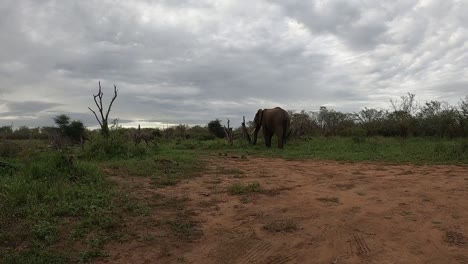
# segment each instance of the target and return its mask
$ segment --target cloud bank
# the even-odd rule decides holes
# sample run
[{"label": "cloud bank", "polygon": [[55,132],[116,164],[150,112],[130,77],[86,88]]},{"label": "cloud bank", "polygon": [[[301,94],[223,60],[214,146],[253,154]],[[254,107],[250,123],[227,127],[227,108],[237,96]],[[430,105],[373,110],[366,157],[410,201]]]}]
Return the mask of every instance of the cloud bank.
[{"label": "cloud bank", "polygon": [[93,105],[92,94],[96,93],[98,81],[102,82],[105,99],[110,100],[114,83],[120,89],[111,116],[132,125],[141,122],[204,124],[215,118],[229,118],[238,123],[244,114],[250,120],[258,108],[282,107],[294,110],[316,110],[323,105],[342,111],[356,111],[363,107],[389,107],[388,100],[410,92],[416,94],[419,100],[441,100],[455,104],[468,93],[468,1],[430,1],[402,0],[396,1],[360,0],[302,1],[298,0],[220,1],[209,0],[141,1],[61,1],[5,0],[0,7],[0,112],[0,125],[50,125],[55,114],[66,113],[90,126],[98,125],[88,107]]}]

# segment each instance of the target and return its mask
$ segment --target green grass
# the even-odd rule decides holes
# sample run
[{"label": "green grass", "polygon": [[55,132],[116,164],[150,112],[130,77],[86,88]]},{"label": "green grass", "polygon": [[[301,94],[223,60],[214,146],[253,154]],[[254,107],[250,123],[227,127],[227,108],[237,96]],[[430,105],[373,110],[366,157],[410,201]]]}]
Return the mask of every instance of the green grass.
[{"label": "green grass", "polygon": [[262,189],[259,183],[255,182],[251,183],[246,183],[248,184],[239,183],[235,183],[231,185],[228,189],[229,193],[233,195],[241,195],[245,194],[258,193],[262,191]]},{"label": "green grass", "polygon": [[317,199],[317,200],[325,203],[339,203],[339,198],[337,197],[320,197],[318,198]]},{"label": "green grass", "polygon": [[297,223],[291,220],[279,220],[275,221],[272,221],[264,225],[263,228],[271,232],[292,232],[297,230],[298,228]]},{"label": "green grass", "polygon": [[125,175],[148,177],[151,177],[153,184],[157,187],[163,187],[177,184],[180,180],[188,179],[194,176],[203,169],[203,164],[200,159],[204,155],[193,150],[178,149],[174,149],[167,145],[163,145],[156,151],[143,157],[126,159],[112,160],[100,163],[106,168],[108,168],[117,173]]},{"label": "green grass", "polygon": [[434,164],[468,164],[468,139],[461,138],[457,139],[415,138],[397,138],[375,137],[367,138],[362,142],[357,142],[351,138],[345,137],[332,137],[328,138],[320,137],[314,137],[309,140],[305,141],[292,140],[286,144],[283,150],[277,148],[273,142],[273,148],[267,149],[261,140],[256,146],[250,146],[237,140],[233,146],[227,145],[226,141],[221,140],[201,142],[199,149],[211,152],[221,152],[231,155],[251,155],[267,157],[278,157],[288,159],[312,159],[346,161],[354,162],[363,161],[373,161],[397,163]]},{"label": "green grass", "polygon": [[[42,153],[33,155],[32,161],[23,160],[24,163],[17,162],[17,169],[13,171],[0,171],[0,224],[1,228],[0,257],[5,258],[7,263],[61,263],[78,258],[78,252],[74,252],[64,255],[60,252],[53,249],[55,244],[61,243],[68,238],[78,229],[81,237],[85,237],[89,234],[98,233],[105,234],[119,223],[115,213],[117,209],[113,203],[116,192],[108,183],[98,168],[93,163],[78,161],[70,164],[62,153],[47,151]],[[15,248],[20,245],[23,249],[19,251]],[[93,248],[90,244],[84,248]]]},{"label": "green grass", "polygon": [[[0,168],[0,259],[7,263],[54,263],[87,262],[104,255],[103,245],[112,239],[127,217],[145,217],[158,210],[170,210],[183,213],[187,211],[186,198],[154,197],[146,201],[135,201],[109,181],[107,174],[125,177],[149,177],[155,189],[170,186],[195,176],[203,171],[204,164],[210,162],[209,158],[228,159],[253,156],[274,157],[289,159],[313,159],[357,162],[362,161],[426,164],[468,164],[468,139],[398,138],[375,137],[357,141],[352,138],[333,137],[329,138],[315,137],[305,141],[290,141],[282,151],[274,146],[268,150],[261,141],[254,147],[235,139],[235,145],[230,147],[224,139],[206,141],[184,140],[158,142],[158,146],[135,146],[119,137],[112,142],[105,142],[99,139],[86,146],[84,152],[77,148],[70,150],[77,157],[73,163],[69,163],[66,155],[45,148],[46,143],[42,141],[16,141],[12,144],[1,144],[0,159],[13,166],[9,168]],[[202,234],[190,215],[167,219],[163,224],[180,238],[195,239]],[[242,195],[254,193],[269,193],[256,182],[244,184],[236,183],[228,187],[228,193],[235,195]],[[242,178],[243,171],[238,169],[226,169],[219,165],[219,174]],[[323,202],[336,203],[340,200],[325,196]],[[281,222],[278,227],[269,224],[267,230],[283,229]]]}]

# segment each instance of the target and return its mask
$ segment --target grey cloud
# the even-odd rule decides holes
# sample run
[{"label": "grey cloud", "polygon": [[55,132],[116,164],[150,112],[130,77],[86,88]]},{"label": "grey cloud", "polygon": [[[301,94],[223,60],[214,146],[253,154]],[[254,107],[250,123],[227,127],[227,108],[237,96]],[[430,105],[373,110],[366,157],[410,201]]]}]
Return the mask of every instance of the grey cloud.
[{"label": "grey cloud", "polygon": [[111,95],[114,82],[120,91],[111,116],[131,124],[133,120],[157,120],[169,123],[206,123],[214,118],[238,120],[244,115],[250,119],[258,108],[280,106],[290,109],[317,110],[320,105],[332,105],[339,110],[354,111],[364,106],[387,106],[388,99],[409,92],[417,93],[419,100],[429,100],[436,96],[455,104],[466,93],[462,88],[468,81],[468,48],[465,44],[468,40],[468,4],[463,1],[346,1],[342,0],[322,1],[277,0],[248,2],[240,1],[229,2],[204,0],[150,1],[17,1],[7,0],[0,6],[0,100],[11,102],[46,102],[57,105],[13,105],[14,112],[4,105],[0,117],[22,115],[32,124],[43,122],[49,124],[52,116],[58,113],[73,113],[91,127],[97,124],[87,106],[93,106],[92,94],[96,92],[99,79],[103,85],[106,101]]},{"label": "grey cloud", "polygon": [[380,1],[365,1],[361,2],[341,0],[323,1],[302,1],[298,0],[280,1],[273,1],[282,7],[286,15],[297,20],[305,25],[315,34],[320,34],[325,33],[334,35],[342,39],[354,48],[361,49],[365,49],[374,47],[382,41],[387,30],[386,18],[389,14]]},{"label": "grey cloud", "polygon": [[38,101],[13,102],[5,101],[1,104],[8,109],[6,112],[0,113],[0,117],[17,116],[33,116],[41,112],[46,111],[52,109],[61,104],[53,103]]}]

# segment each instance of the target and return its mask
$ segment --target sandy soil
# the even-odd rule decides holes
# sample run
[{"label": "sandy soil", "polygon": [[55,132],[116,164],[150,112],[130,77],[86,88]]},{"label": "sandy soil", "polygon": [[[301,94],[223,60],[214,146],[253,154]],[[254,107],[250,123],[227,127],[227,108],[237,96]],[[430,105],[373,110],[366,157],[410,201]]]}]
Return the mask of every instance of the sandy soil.
[{"label": "sandy soil", "polygon": [[[187,197],[191,215],[204,233],[193,241],[164,241],[165,234],[159,232],[156,241],[141,239],[142,235],[158,228],[150,222],[130,224],[137,235],[119,243],[111,243],[105,248],[111,255],[100,262],[115,263],[268,263],[272,264],[293,263],[323,263],[327,264],[370,263],[468,263],[468,168],[461,166],[431,166],[391,165],[376,163],[341,163],[330,161],[290,161],[279,159],[251,158],[243,159],[224,156],[214,158],[205,174],[172,187],[155,190],[151,187],[150,178],[137,178],[115,179],[133,187],[135,194],[148,197],[154,192],[170,197]],[[259,193],[246,195],[233,195],[228,192],[229,187],[236,182],[247,183],[258,182],[264,190]],[[164,212],[156,210],[152,213],[152,219],[159,219]]]}]

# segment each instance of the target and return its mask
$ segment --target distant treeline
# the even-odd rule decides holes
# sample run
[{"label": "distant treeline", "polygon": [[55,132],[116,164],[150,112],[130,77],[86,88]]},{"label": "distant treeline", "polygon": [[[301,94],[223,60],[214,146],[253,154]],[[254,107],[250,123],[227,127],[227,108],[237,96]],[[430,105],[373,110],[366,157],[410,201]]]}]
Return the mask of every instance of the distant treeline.
[{"label": "distant treeline", "polygon": [[415,136],[416,137],[424,136],[437,137],[464,137],[468,136],[468,96],[461,100],[459,104],[455,106],[447,104],[446,102],[434,101],[426,102],[420,105],[415,99],[415,94],[409,94],[400,98],[400,100],[390,100],[392,110],[385,110],[370,108],[365,108],[359,112],[351,113],[344,113],[323,107],[317,112],[310,112],[302,111],[298,113],[290,112],[291,118],[291,132],[293,137],[303,137],[320,135],[325,136],[380,136],[403,137]]},{"label": "distant treeline", "polygon": [[[320,107],[319,111],[304,111],[297,112],[289,111],[291,120],[290,138],[305,138],[313,136],[355,136],[420,137],[468,137],[468,96],[462,99],[458,105],[452,105],[439,101],[431,101],[421,104],[416,101],[414,94],[407,94],[399,99],[390,101],[391,109],[383,110],[384,109],[365,108],[358,112],[346,113],[324,107]],[[154,138],[167,139],[184,139],[207,140],[224,137],[224,130],[220,120],[213,120],[205,126],[194,126],[180,125],[164,129],[154,128],[145,128],[141,129],[143,133]],[[60,127],[45,127],[29,128],[25,126],[14,129],[10,126],[0,126],[0,139],[48,139],[58,131]],[[123,128],[116,121],[110,130],[118,130],[131,136],[136,132],[136,128]],[[235,138],[241,138],[242,131],[240,126],[233,133]],[[87,130],[87,134],[91,136],[99,132]],[[252,122],[247,122],[249,129],[253,131]]]}]

